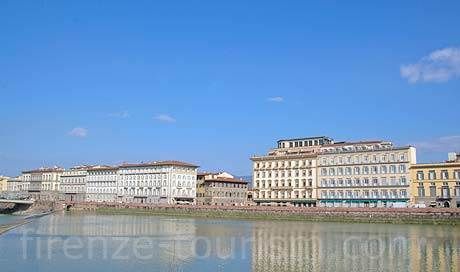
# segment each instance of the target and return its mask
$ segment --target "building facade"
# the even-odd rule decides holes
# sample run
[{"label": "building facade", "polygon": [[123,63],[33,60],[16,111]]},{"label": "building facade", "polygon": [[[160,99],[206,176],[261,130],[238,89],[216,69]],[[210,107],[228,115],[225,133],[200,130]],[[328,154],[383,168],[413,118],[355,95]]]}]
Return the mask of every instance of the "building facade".
[{"label": "building facade", "polygon": [[9,178],[7,181],[7,191],[10,192],[24,192],[24,193],[28,192],[29,184],[29,182],[25,182],[18,178]]},{"label": "building facade", "polygon": [[31,197],[35,199],[44,200],[58,200],[60,191],[60,177],[64,170],[63,168],[55,166],[56,167],[45,168],[41,168],[22,172],[20,179],[23,182],[28,183],[28,191]]},{"label": "building facade", "polygon": [[420,207],[460,207],[460,154],[451,153],[448,160],[446,162],[438,163],[420,164],[412,165],[410,169],[411,176],[410,179],[411,203],[415,206]]},{"label": "building facade", "polygon": [[202,205],[234,206],[239,206],[246,205],[247,199],[248,186],[247,182],[241,179],[237,179],[232,175],[225,172],[219,173],[201,173],[197,175],[197,204]]},{"label": "building facade", "polygon": [[317,158],[319,149],[322,145],[334,143],[332,139],[327,137],[322,136],[320,137],[314,137],[295,139],[278,140],[276,148],[270,150],[268,154],[264,156],[255,156],[250,159],[253,161],[253,200],[257,205],[310,206],[316,206],[317,196],[317,191],[316,187],[317,183]]},{"label": "building facade", "polygon": [[62,199],[67,202],[82,202],[86,201],[86,184],[87,170],[91,168],[90,166],[76,166],[64,171],[61,176],[61,182],[60,187]]},{"label": "building facade", "polygon": [[160,161],[134,164],[124,164],[119,167],[118,178],[118,193],[117,197],[119,202],[130,203],[156,203],[171,204],[194,203],[196,198],[196,184],[197,170],[198,166],[188,163],[177,161]]},{"label": "building facade", "polygon": [[416,163],[416,151],[414,147],[396,147],[390,142],[380,141],[354,142],[344,142],[324,145],[320,148],[318,158],[318,201],[320,206],[325,207],[406,207],[409,203],[409,183],[410,175],[409,171],[410,165]]},{"label": "building facade", "polygon": [[118,167],[114,167],[105,165],[99,165],[86,169],[86,201],[91,202],[117,202],[117,183]]},{"label": "building facade", "polygon": [[8,189],[7,185],[8,179],[11,179],[9,178],[10,177],[0,176],[0,192],[7,191]]}]

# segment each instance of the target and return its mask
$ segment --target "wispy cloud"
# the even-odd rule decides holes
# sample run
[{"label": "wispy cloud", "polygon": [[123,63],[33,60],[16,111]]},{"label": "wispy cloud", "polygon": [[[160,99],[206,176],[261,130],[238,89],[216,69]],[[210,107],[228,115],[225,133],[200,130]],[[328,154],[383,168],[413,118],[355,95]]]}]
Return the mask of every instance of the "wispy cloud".
[{"label": "wispy cloud", "polygon": [[75,127],[68,133],[70,136],[82,138],[87,137],[88,134],[88,130],[85,128],[79,127]]},{"label": "wispy cloud", "polygon": [[280,96],[275,96],[277,97],[271,97],[267,99],[269,102],[274,102],[279,103],[284,102],[284,98]]},{"label": "wispy cloud", "polygon": [[418,149],[422,151],[437,152],[441,152],[460,151],[460,135],[456,135],[452,136],[447,136],[439,137],[439,138],[426,141],[423,141],[415,143],[414,146]]},{"label": "wispy cloud", "polygon": [[129,112],[125,110],[125,111],[116,112],[112,113],[109,114],[109,117],[118,118],[122,118],[122,119],[130,117],[130,116]]},{"label": "wispy cloud", "polygon": [[176,119],[171,116],[167,114],[161,114],[157,115],[153,118],[157,121],[167,123],[175,123],[176,121]]},{"label": "wispy cloud", "polygon": [[422,58],[417,63],[400,66],[400,75],[411,83],[424,82],[444,82],[457,77],[460,77],[460,47],[451,47],[437,50]]}]

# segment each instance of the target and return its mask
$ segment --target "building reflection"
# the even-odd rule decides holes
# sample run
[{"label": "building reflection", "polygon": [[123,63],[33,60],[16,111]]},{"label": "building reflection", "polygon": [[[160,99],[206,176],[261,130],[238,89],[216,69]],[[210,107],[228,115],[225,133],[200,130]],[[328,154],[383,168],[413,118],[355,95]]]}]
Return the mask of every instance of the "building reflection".
[{"label": "building reflection", "polygon": [[255,222],[253,229],[253,236],[252,265],[253,271],[396,271],[460,271],[459,263],[460,257],[460,234],[457,228],[447,226],[389,225],[314,223],[284,222]]},{"label": "building reflection", "polygon": [[[173,271],[180,270],[182,266],[191,262],[195,257],[196,224],[194,219],[179,219],[158,217],[119,215],[115,216],[107,215],[92,215],[64,216],[55,215],[38,220],[31,232],[35,238],[43,239],[39,244],[46,251],[47,241],[61,239],[61,243],[50,243],[53,247],[52,252],[62,251],[65,239],[80,239],[84,246],[80,253],[86,258],[117,259],[116,254],[127,260],[145,261],[164,269]],[[31,241],[37,243],[36,239]]]}]

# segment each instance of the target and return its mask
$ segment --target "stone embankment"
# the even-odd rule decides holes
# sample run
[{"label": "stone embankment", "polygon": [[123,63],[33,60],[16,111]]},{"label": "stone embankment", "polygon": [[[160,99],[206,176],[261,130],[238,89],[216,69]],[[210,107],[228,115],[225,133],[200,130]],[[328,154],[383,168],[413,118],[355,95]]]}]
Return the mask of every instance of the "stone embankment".
[{"label": "stone embankment", "polygon": [[0,214],[9,214],[13,213],[17,209],[17,205],[13,203],[0,203]]},{"label": "stone embankment", "polygon": [[62,209],[62,203],[51,201],[36,201],[33,205],[28,205],[13,203],[0,203],[0,214],[11,214],[23,216],[27,216],[31,215],[47,213]]},{"label": "stone embankment", "polygon": [[0,235],[8,231],[20,226],[28,223],[34,218],[44,216],[59,210],[63,210],[63,204],[58,202],[50,201],[37,201],[30,206],[26,206],[13,203],[0,203],[0,213],[7,214],[11,214],[18,215],[19,219],[14,222],[8,223],[9,224],[0,225]]},{"label": "stone embankment", "polygon": [[67,209],[71,211],[89,211],[114,214],[143,214],[177,216],[205,217],[214,218],[253,219],[270,220],[284,220],[317,221],[358,222],[375,223],[382,223],[445,224],[460,225],[460,208],[410,208],[324,208],[288,207],[240,206],[206,206],[184,205],[152,205],[130,204],[96,203],[67,204]]},{"label": "stone embankment", "polygon": [[26,210],[17,212],[14,215],[29,216],[51,213],[55,211],[62,210],[63,208],[62,203],[61,203],[54,201],[36,201],[35,203]]}]

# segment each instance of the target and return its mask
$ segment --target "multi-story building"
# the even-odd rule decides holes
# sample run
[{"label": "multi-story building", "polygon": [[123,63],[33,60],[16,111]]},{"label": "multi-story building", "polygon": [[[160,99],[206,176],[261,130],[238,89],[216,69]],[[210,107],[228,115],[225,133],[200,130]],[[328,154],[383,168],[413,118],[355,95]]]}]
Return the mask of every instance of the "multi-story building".
[{"label": "multi-story building", "polygon": [[4,176],[0,176],[0,192],[7,191],[8,187],[7,189],[7,182],[9,178],[9,177]]},{"label": "multi-story building", "polygon": [[404,207],[408,205],[409,199],[409,165],[416,163],[416,151],[414,147],[395,147],[392,143],[383,141],[366,141],[364,142],[343,142],[325,145],[320,148],[318,159],[318,198],[320,206],[335,207]]},{"label": "multi-story building", "polygon": [[411,203],[415,206],[420,207],[460,207],[460,154],[453,153],[449,153],[449,158],[446,162],[422,164],[411,165],[410,170],[411,175],[410,180]]},{"label": "multi-story building", "polygon": [[319,148],[323,145],[333,143],[333,139],[322,136],[305,138],[280,140],[277,143],[277,148],[270,150],[268,154],[264,156],[255,156],[250,159],[253,161],[253,187],[254,193],[253,197],[257,205],[283,205],[306,206],[316,206],[317,195],[316,188],[316,167]]},{"label": "multi-story building", "polygon": [[62,200],[69,202],[82,202],[86,201],[86,184],[87,170],[92,167],[84,165],[85,166],[76,166],[64,171],[61,176],[61,181],[60,188],[62,196]]},{"label": "multi-story building", "polygon": [[28,192],[29,182],[25,182],[21,180],[22,179],[15,177],[17,178],[9,178],[7,181],[7,191],[10,192]]},{"label": "multi-story building", "polygon": [[239,206],[247,204],[247,197],[248,185],[246,181],[239,179],[228,173],[224,172],[218,173],[199,173],[197,176],[197,203],[200,205],[208,205],[231,206]]},{"label": "multi-story building", "polygon": [[197,166],[188,163],[177,161],[159,161],[154,162],[131,164],[124,164],[119,166],[118,177],[118,201],[129,203],[163,203],[167,204],[186,203],[194,203],[196,198],[196,188]]},{"label": "multi-story building", "polygon": [[21,181],[29,184],[28,191],[31,197],[35,199],[48,200],[56,200],[59,198],[60,182],[60,177],[64,169],[56,166],[48,168],[43,167],[35,170],[24,171],[20,177]]},{"label": "multi-story building", "polygon": [[118,167],[114,167],[105,165],[98,165],[86,169],[86,201],[93,202],[116,202],[117,198],[117,185]]}]

